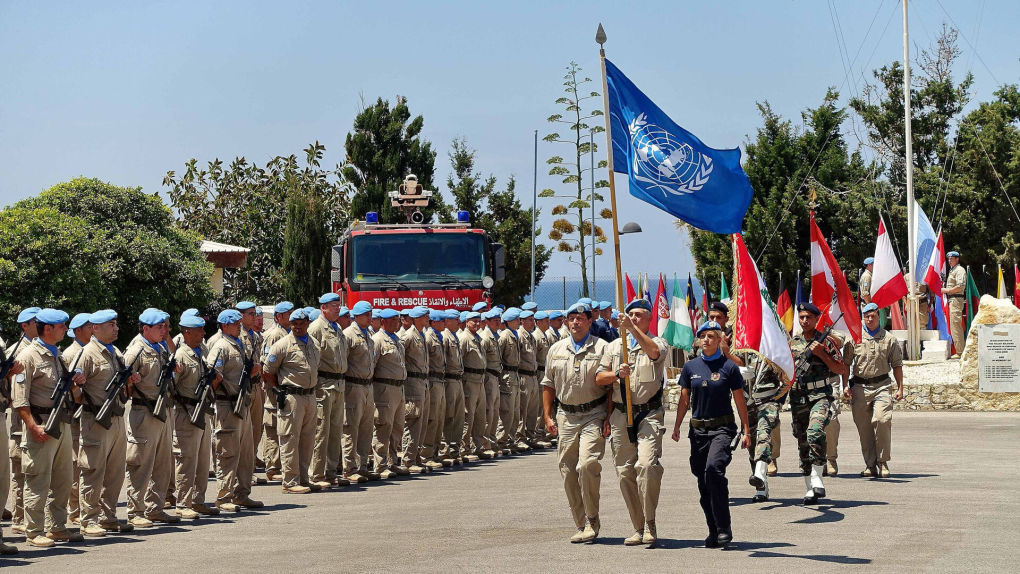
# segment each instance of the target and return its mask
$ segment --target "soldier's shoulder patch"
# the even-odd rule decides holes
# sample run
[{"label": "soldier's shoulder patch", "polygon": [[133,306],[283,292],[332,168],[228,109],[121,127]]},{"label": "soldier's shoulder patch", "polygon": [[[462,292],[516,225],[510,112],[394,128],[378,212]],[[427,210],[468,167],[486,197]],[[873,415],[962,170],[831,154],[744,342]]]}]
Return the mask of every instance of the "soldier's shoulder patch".
[{"label": "soldier's shoulder patch", "polygon": [[25,373],[19,373],[13,379],[15,383],[23,383],[26,379]]},{"label": "soldier's shoulder patch", "polygon": [[268,362],[272,363],[276,362],[277,358],[277,354],[269,353],[267,358]]},{"label": "soldier's shoulder patch", "polygon": [[214,366],[216,367],[214,368],[222,368],[222,367],[224,363],[222,358],[218,358]]}]

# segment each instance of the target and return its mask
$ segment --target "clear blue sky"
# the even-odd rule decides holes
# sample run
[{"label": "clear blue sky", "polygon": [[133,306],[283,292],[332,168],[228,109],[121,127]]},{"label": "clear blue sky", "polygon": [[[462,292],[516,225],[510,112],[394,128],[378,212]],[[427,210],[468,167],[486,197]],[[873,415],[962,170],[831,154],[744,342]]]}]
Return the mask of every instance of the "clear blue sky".
[{"label": "clear blue sky", "polygon": [[[226,160],[241,155],[261,164],[274,155],[296,153],[315,139],[327,146],[327,162],[336,163],[361,100],[407,96],[413,113],[425,116],[424,134],[438,150],[437,181],[446,183],[450,139],[463,136],[478,152],[478,168],[504,181],[515,174],[524,205],[531,204],[534,129],[548,134],[545,118],[557,111],[564,65],[575,59],[600,83],[594,32],[600,20],[608,32],[607,54],[628,76],[679,123],[713,147],[741,147],[760,123],[755,102],[768,100],[781,115],[798,120],[801,109],[818,104],[828,86],[842,87],[843,101],[871,75],[869,70],[902,57],[900,8],[894,0],[833,1],[853,67],[853,81],[847,84],[829,2],[806,2],[404,2],[2,2],[0,16],[0,205],[6,205],[80,174],[156,192],[167,169],[180,169],[189,158]],[[931,45],[943,21],[961,27],[961,69],[974,71],[976,99],[988,99],[999,83],[1017,82],[1020,77],[1016,31],[1020,21],[1020,2],[1001,0],[920,0],[911,3],[912,50]],[[639,220],[645,233],[622,238],[625,269],[684,274],[692,268],[691,256],[668,216],[627,196],[625,178],[619,177],[621,220]],[[545,174],[544,158],[565,153],[563,149],[540,141],[539,190],[557,183]],[[559,253],[550,264],[549,276],[580,275]],[[597,262],[599,277],[612,270],[611,247]]]}]

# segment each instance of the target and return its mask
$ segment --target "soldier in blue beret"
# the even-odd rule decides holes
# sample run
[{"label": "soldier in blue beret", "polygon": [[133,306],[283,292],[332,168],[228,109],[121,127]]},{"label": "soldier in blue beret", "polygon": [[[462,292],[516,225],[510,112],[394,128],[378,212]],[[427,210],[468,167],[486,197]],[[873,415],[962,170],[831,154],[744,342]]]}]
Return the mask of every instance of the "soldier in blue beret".
[{"label": "soldier in blue beret", "polygon": [[347,343],[339,323],[341,307],[339,294],[329,292],[319,298],[318,317],[312,320],[307,333],[320,345],[320,361],[318,369],[318,386],[315,393],[318,411],[311,467],[311,481],[322,488],[350,485],[350,481],[336,474],[341,463],[344,413],[345,409],[345,389],[344,374],[347,370]]},{"label": "soldier in blue beret", "polygon": [[[263,436],[263,449],[262,453],[266,471],[266,480],[271,482],[282,479],[278,427],[278,409],[275,401],[269,393],[264,393]],[[274,317],[275,325],[264,333],[261,348],[261,358],[264,363],[270,349],[274,344],[288,335],[291,331],[290,316],[295,307],[293,303],[288,301],[278,302],[274,307]]]},{"label": "soldier in blue beret", "polygon": [[345,375],[345,417],[342,440],[344,477],[353,483],[362,483],[381,478],[378,472],[368,472],[369,460],[372,455],[372,444],[374,424],[374,386],[373,382],[375,347],[369,327],[373,310],[368,301],[359,301],[353,305],[350,312],[353,322],[342,332],[348,344],[347,369]]}]

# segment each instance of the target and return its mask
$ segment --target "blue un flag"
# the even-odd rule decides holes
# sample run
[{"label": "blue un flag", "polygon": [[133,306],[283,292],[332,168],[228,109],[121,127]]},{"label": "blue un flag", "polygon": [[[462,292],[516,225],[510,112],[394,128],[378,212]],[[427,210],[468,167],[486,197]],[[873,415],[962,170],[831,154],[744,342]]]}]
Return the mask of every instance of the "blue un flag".
[{"label": "blue un flag", "polygon": [[740,165],[740,149],[719,150],[707,146],[695,136],[675,123],[646,96],[614,65],[606,59],[614,170],[629,175],[630,194],[701,229],[722,234],[739,233],[753,194],[749,180]]}]

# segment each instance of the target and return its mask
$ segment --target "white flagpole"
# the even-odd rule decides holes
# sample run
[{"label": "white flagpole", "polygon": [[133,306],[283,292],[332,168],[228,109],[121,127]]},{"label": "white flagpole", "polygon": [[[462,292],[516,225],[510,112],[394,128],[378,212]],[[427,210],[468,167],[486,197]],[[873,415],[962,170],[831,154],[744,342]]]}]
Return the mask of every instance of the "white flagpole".
[{"label": "white flagpole", "polygon": [[914,196],[913,183],[912,135],[911,120],[909,43],[908,22],[908,0],[903,0],[903,25],[904,79],[903,88],[905,112],[905,150],[908,227],[908,246],[909,252],[908,271],[908,337],[907,354],[909,359],[917,359],[919,355],[919,326],[917,322],[918,300],[915,292],[916,234],[915,230],[917,218]]}]

